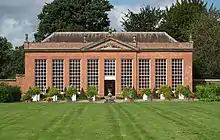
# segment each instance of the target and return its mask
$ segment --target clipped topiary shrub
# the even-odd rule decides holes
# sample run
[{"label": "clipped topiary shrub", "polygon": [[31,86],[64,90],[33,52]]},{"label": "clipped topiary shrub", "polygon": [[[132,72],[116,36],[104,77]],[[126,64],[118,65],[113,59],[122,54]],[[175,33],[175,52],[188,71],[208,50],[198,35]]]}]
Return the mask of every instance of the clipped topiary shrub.
[{"label": "clipped topiary shrub", "polygon": [[11,94],[14,102],[18,102],[22,99],[21,98],[22,93],[20,87],[16,86],[9,86],[9,91]]},{"label": "clipped topiary shrub", "polygon": [[3,103],[12,102],[13,100],[12,96],[9,92],[9,89],[7,84],[0,84],[0,102]]},{"label": "clipped topiary shrub", "polygon": [[3,103],[13,102],[20,101],[21,99],[21,92],[20,87],[16,86],[10,86],[4,83],[0,84],[0,102]]}]

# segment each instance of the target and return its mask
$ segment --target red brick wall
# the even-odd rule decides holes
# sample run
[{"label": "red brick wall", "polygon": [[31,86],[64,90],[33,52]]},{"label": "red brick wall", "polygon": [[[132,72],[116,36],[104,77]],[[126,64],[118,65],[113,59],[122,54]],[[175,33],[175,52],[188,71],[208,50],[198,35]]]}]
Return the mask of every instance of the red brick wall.
[{"label": "red brick wall", "polygon": [[85,91],[87,87],[87,59],[93,59],[95,58],[100,60],[99,63],[100,64],[99,69],[99,86],[100,92],[99,90],[100,95],[104,95],[104,59],[116,59],[116,93],[120,95],[121,89],[121,79],[120,74],[121,68],[120,63],[121,59],[126,58],[133,59],[133,85],[138,91],[138,58],[150,58],[151,79],[150,77],[151,88],[154,88],[155,80],[155,68],[154,64],[156,58],[162,58],[167,59],[168,64],[168,75],[167,73],[168,81],[168,85],[172,85],[172,59],[175,58],[184,59],[184,84],[189,85],[192,90],[192,52],[174,52],[176,53],[170,52],[143,52],[139,53],[133,52],[85,52],[83,53],[79,52],[77,53],[67,52],[51,53],[48,52],[44,53],[25,53],[25,80],[22,85],[25,92],[30,87],[34,87],[34,63],[35,59],[47,59],[47,87],[52,87],[52,59],[64,59],[65,68],[64,71],[64,85],[67,86],[69,85],[69,59],[81,59],[81,86]]},{"label": "red brick wall", "polygon": [[0,83],[5,83],[12,86],[17,86],[21,87],[21,90],[24,94],[26,90],[25,82],[25,78],[24,75],[19,75],[15,77],[17,78],[15,79],[4,79],[0,80]]}]

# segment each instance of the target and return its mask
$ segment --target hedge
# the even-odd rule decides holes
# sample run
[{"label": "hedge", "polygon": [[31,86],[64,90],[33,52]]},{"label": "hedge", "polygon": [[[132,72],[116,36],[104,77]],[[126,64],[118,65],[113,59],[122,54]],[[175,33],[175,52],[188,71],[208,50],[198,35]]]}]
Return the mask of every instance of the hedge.
[{"label": "hedge", "polygon": [[215,102],[220,102],[220,85],[218,84],[203,84],[205,85],[200,85],[196,86],[196,97],[202,101]]},{"label": "hedge", "polygon": [[21,87],[15,86],[10,86],[6,84],[2,83],[1,85],[0,83],[0,103],[16,102],[20,101],[21,99],[21,93],[22,95],[20,88]]}]

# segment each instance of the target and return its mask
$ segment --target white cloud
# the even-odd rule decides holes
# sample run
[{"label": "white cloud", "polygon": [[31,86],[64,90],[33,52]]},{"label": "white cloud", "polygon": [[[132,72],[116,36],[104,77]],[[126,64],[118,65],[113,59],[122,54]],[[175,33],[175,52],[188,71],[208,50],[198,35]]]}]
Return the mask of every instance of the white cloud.
[{"label": "white cloud", "polygon": [[37,16],[40,13],[41,9],[45,2],[50,2],[51,0],[3,0],[1,1],[0,2],[0,35],[8,38],[8,40],[12,42],[15,45],[22,45],[24,41],[24,34],[27,33],[30,35],[30,40],[33,40],[33,34],[36,30],[38,21]]},{"label": "white cloud", "polygon": [[118,31],[122,30],[121,22],[123,17],[124,17],[124,12],[125,14],[128,10],[129,8],[131,11],[138,12],[140,8],[140,5],[133,6],[123,5],[124,6],[120,5],[122,6],[115,6],[113,10],[110,12],[109,13],[109,17],[111,21],[111,27],[115,28]]},{"label": "white cloud", "polygon": [[109,12],[109,17],[111,21],[111,26],[117,30],[118,31],[124,30],[123,29],[121,23],[123,17],[124,19],[124,13],[127,13],[128,11],[128,9],[134,12],[139,12],[141,7],[143,7],[145,5],[149,4],[149,5],[163,9],[165,9],[166,6],[170,6],[171,4],[175,2],[175,0],[152,0],[145,4],[139,5],[118,5],[117,7],[117,4],[111,12]]},{"label": "white cloud", "polygon": [[[24,33],[28,33],[30,37],[30,40],[33,40],[33,35],[37,28],[38,23],[37,16],[40,12],[45,2],[50,2],[54,0],[4,0],[0,0],[0,36],[4,36],[15,45],[19,45],[23,44],[24,40]],[[140,8],[143,4],[149,4],[153,6],[161,7],[165,7],[165,5],[169,5],[173,2],[175,2],[175,0],[148,0],[147,2],[145,1],[144,0],[142,5],[136,4],[138,5],[115,5],[115,8],[110,12],[109,13],[109,17],[111,21],[111,26],[119,31],[122,30],[121,23],[122,18],[124,14],[123,13],[128,11],[128,9],[129,9],[135,12],[138,12]]]}]

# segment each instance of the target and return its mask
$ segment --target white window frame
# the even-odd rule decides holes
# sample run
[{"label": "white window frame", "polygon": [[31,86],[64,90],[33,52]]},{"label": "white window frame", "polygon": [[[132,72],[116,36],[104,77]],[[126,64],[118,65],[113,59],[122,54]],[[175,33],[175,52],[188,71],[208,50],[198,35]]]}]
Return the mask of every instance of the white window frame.
[{"label": "white window frame", "polygon": [[[97,86],[98,89],[99,86],[99,62],[100,64],[99,59],[87,59],[87,86]],[[93,66],[95,65],[91,66],[92,67],[97,69],[95,70],[93,69],[88,69],[90,68],[89,66],[90,64],[88,63],[92,63],[90,61],[97,61],[97,62],[97,66]],[[96,73],[96,75],[90,75],[90,74],[94,73],[92,74]],[[96,63],[96,62],[93,62],[95,63]]]},{"label": "white window frame", "polygon": [[[134,64],[133,63],[133,59],[121,59],[121,90],[122,90],[126,87],[131,87],[132,89],[133,83],[133,70]],[[127,71],[125,67],[125,71],[123,68],[123,61],[131,61],[131,66],[128,67],[131,67],[131,72],[128,72],[128,69]],[[124,70],[125,72],[122,71]],[[127,74],[130,73],[132,74]],[[128,77],[130,78],[127,78]]]},{"label": "white window frame", "polygon": [[[172,86],[172,90],[176,91],[175,90],[178,85],[183,85],[184,83],[184,63],[183,59],[172,59]],[[181,80],[183,81],[174,81],[178,79],[174,78],[174,77],[178,77],[178,75],[175,76],[174,72],[175,70],[178,71],[175,69],[173,69],[173,67],[176,67],[174,66],[178,64],[176,63],[180,64],[179,63],[180,61],[181,63],[182,67],[181,74],[182,79]],[[175,61],[177,62],[173,62],[174,61]],[[177,84],[180,83],[182,84]],[[178,60],[179,62],[178,61],[177,63]]]},{"label": "white window frame", "polygon": [[[64,59],[53,59],[52,62],[52,86],[56,87],[60,92],[63,92],[64,90],[64,66],[65,62],[64,64]],[[63,63],[61,64],[58,63]]]},{"label": "white window frame", "polygon": [[[150,59],[146,58],[139,58],[138,61],[138,74],[139,72],[138,77],[138,88],[141,89],[147,88],[151,88],[151,63]],[[148,72],[149,74],[148,75],[146,74],[147,72],[145,74],[141,75],[139,75],[143,72],[141,72],[140,63],[141,60],[145,60],[143,61],[147,60],[148,62]],[[147,84],[144,88],[143,84],[142,84],[140,79],[142,79],[140,77],[142,76],[147,76],[149,77],[148,81],[149,85],[147,87]],[[144,65],[145,66],[147,67],[147,65]],[[143,64],[142,66],[143,68]],[[146,67],[145,69],[147,69]],[[145,80],[147,80],[146,78]]]},{"label": "white window frame", "polygon": [[[70,59],[69,62],[69,85],[72,86],[76,87],[78,91],[78,93],[81,89],[81,60],[79,59]],[[76,79],[77,78],[79,79]]]},{"label": "white window frame", "polygon": [[[105,80],[116,80],[116,72],[117,74],[116,67],[116,59],[105,59],[104,62],[104,72]],[[114,69],[112,69],[112,70],[114,74],[109,74],[105,71],[109,70],[111,69],[107,66],[110,66],[105,64],[107,64],[106,61],[110,61],[114,62]],[[107,70],[106,69],[107,67]]]},{"label": "white window frame", "polygon": [[47,60],[45,59],[35,59],[35,86],[39,87],[43,93],[45,91],[47,84]]},{"label": "white window frame", "polygon": [[[167,85],[168,81],[168,75],[167,77],[168,72],[167,65],[167,59],[162,58],[158,58],[156,59],[155,60],[155,88],[158,89],[163,85]],[[166,68],[165,72],[167,73],[164,75],[159,75],[161,74],[157,75],[157,60],[165,60],[166,64],[165,68]],[[164,77],[165,75],[165,81],[164,79],[162,80],[159,78],[160,87],[157,87],[157,79],[158,75],[160,77]],[[159,69],[158,71],[164,71],[160,69]],[[158,68],[159,66],[159,68],[163,66],[159,65]],[[164,84],[160,84],[163,83],[164,80],[165,82]]]}]

